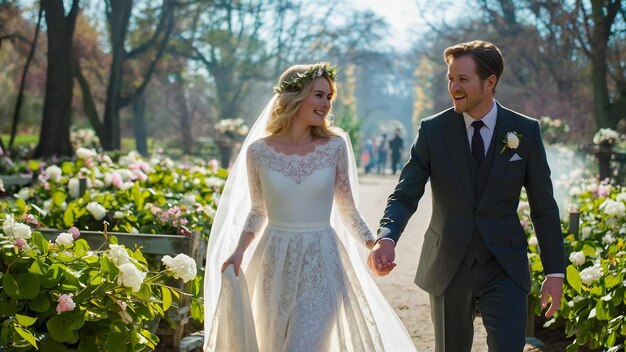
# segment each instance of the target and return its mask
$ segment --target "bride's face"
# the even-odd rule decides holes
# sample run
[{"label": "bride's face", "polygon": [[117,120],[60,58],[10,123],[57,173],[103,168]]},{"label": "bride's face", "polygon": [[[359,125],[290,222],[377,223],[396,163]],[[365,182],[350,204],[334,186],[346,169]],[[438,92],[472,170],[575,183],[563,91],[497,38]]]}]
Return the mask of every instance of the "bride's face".
[{"label": "bride's face", "polygon": [[326,78],[322,77],[314,78],[313,85],[313,89],[309,95],[301,104],[297,112],[296,113],[295,120],[307,126],[321,126],[332,106],[332,93],[330,84]]}]

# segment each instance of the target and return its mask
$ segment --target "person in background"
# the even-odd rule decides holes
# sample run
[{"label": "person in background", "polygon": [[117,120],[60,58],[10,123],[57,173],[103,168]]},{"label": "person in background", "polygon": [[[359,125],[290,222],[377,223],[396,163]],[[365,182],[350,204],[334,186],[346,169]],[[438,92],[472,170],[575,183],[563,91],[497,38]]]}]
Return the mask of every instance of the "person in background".
[{"label": "person in background", "polygon": [[398,128],[395,130],[395,134],[394,138],[389,141],[389,147],[391,151],[391,162],[392,174],[395,175],[397,171],[400,161],[402,153],[404,150],[404,142],[400,135],[401,135],[401,130],[402,129]]}]

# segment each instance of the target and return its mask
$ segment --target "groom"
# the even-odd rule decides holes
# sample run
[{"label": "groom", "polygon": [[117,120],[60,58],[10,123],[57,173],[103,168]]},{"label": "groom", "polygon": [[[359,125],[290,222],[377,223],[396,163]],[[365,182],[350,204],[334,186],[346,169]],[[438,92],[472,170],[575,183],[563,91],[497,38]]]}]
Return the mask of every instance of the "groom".
[{"label": "groom", "polygon": [[505,108],[493,99],[503,68],[503,60],[498,47],[486,41],[474,41],[455,45],[444,50],[444,58],[448,68],[448,87],[454,107],[422,120],[418,136],[412,146],[410,158],[401,173],[398,184],[389,198],[378,232],[378,240],[368,259],[370,268],[378,275],[387,275],[394,267],[395,247],[409,219],[416,210],[426,184],[430,180],[432,192],[432,217],[426,233],[414,283],[430,294],[431,313],[436,339],[436,351],[460,352],[472,350],[474,311],[477,303],[487,332],[489,351],[522,351],[524,346],[528,295],[530,288],[530,280],[526,238],[516,211],[522,186],[526,189],[531,209],[531,216],[541,251],[541,258],[546,278],[542,286],[542,307],[546,307],[549,295],[552,302],[545,316],[550,316],[559,308],[562,292],[565,260],[558,208],[554,199],[549,168],[537,121]]}]

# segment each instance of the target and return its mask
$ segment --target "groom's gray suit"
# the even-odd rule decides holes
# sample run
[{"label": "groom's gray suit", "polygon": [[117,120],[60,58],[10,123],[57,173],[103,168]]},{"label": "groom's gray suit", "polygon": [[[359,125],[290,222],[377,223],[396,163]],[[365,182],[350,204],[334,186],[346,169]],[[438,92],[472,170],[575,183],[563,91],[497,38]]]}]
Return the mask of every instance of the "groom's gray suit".
[{"label": "groom's gray suit", "polygon": [[[512,335],[510,344],[488,340],[491,350],[516,351],[522,345],[526,314],[526,297],[530,288],[530,280],[526,236],[517,214],[517,210],[521,188],[525,186],[531,210],[531,216],[541,251],[541,258],[545,273],[564,273],[565,260],[558,208],[554,199],[550,173],[537,121],[514,112],[497,104],[496,126],[484,160],[480,166],[471,155],[466,126],[462,115],[450,109],[422,120],[418,135],[411,149],[411,156],[401,173],[399,182],[388,201],[378,234],[378,239],[389,238],[397,243],[409,219],[416,209],[428,179],[432,190],[432,217],[425,236],[415,282],[420,287],[430,293],[433,319],[439,350],[455,350],[442,345],[467,346],[467,344],[455,345],[458,339],[472,341],[471,321],[474,301],[478,302],[487,330],[498,329],[521,331]],[[502,140],[509,131],[522,135],[518,148],[502,150]],[[452,330],[455,336],[449,336]]]}]

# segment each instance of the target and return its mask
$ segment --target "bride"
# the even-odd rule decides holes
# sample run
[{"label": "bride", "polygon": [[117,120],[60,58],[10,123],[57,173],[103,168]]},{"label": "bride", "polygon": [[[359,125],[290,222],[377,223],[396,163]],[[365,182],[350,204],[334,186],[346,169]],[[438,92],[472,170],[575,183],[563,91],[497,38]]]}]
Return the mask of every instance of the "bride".
[{"label": "bride", "polygon": [[[348,138],[343,131],[329,126],[328,118],[336,92],[336,70],[328,62],[310,65],[295,65],[284,71],[274,89],[274,95],[252,128],[232,169],[219,205],[210,235],[205,276],[205,351],[222,350],[301,351],[415,351],[414,346],[404,327],[376,286],[364,266],[365,250],[373,246],[375,238],[356,209],[356,167]],[[224,284],[239,282],[239,290]]]}]

